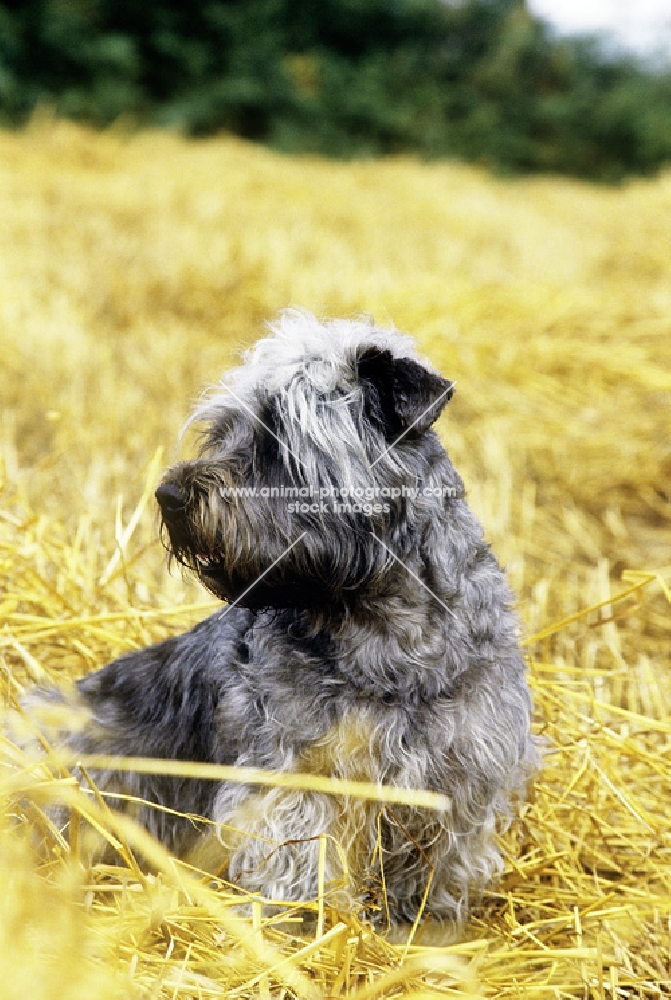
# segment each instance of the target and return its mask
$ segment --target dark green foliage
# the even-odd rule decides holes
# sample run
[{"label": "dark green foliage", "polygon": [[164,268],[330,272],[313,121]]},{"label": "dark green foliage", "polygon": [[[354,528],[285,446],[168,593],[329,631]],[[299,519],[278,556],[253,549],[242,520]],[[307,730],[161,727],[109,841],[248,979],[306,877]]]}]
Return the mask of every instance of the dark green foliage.
[{"label": "dark green foliage", "polygon": [[614,181],[629,173],[650,173],[671,159],[671,75],[649,70],[624,57],[606,57],[593,40],[557,40],[528,11],[521,0],[180,0],[35,0],[0,4],[0,123],[21,124],[41,101],[60,114],[104,125],[122,116],[140,125],[159,123],[201,136],[223,128],[292,152],[317,152],[340,157],[412,151],[424,156],[456,156],[483,163],[502,172],[548,170]]}]

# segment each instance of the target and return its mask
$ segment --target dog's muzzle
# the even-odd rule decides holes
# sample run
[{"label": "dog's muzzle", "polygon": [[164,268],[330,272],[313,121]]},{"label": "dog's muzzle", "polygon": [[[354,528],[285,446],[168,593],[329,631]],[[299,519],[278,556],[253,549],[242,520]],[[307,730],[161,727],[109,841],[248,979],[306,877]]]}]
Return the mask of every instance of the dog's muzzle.
[{"label": "dog's muzzle", "polygon": [[197,573],[203,585],[222,599],[229,599],[230,584],[221,551],[198,540],[189,516],[189,499],[180,486],[174,482],[166,481],[159,486],[155,492],[155,496],[160,508],[162,520],[169,537],[171,554],[181,563]]},{"label": "dog's muzzle", "polygon": [[187,499],[179,486],[173,483],[167,482],[160,485],[155,492],[155,496],[160,508],[163,523],[168,533],[173,554],[182,562],[182,554],[190,550],[186,513],[187,509]]},{"label": "dog's muzzle", "polygon": [[160,507],[164,520],[169,523],[171,519],[173,520],[179,515],[184,513],[186,506],[186,499],[179,487],[170,483],[164,483],[159,486],[155,492],[156,499]]}]

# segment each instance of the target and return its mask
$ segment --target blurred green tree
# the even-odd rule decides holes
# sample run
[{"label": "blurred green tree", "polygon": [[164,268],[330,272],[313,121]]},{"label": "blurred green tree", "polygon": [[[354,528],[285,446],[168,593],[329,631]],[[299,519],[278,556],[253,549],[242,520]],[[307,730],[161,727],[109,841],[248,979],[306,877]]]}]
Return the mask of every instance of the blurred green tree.
[{"label": "blurred green tree", "polygon": [[0,3],[0,123],[21,124],[40,102],[50,104],[58,114],[105,125],[122,116],[140,125],[157,123],[200,136],[223,128],[293,153],[308,151],[343,157],[411,151],[426,157],[453,156],[483,163],[500,172],[548,170],[612,181],[631,173],[652,173],[671,158],[671,74],[643,66],[630,58],[606,56],[595,39],[559,40],[529,12],[524,0],[191,0],[32,0]]}]

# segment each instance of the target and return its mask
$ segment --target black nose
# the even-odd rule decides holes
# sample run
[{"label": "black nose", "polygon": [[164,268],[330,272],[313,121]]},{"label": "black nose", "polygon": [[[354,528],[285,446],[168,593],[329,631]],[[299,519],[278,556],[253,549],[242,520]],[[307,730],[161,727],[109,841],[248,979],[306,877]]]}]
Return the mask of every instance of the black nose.
[{"label": "black nose", "polygon": [[164,483],[157,488],[155,495],[163,513],[166,515],[175,514],[184,510],[186,504],[186,500],[182,492],[178,486],[170,483]]}]

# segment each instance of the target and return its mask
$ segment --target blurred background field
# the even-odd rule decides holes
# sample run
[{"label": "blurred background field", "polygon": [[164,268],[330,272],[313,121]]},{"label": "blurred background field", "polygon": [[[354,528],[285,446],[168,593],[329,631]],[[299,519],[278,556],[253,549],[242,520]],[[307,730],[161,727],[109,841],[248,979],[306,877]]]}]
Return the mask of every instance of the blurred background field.
[{"label": "blurred background field", "polygon": [[2,686],[9,701],[38,680],[66,683],[121,652],[188,626],[213,605],[195,584],[167,574],[150,495],[162,469],[193,446],[178,434],[195,398],[263,332],[263,323],[289,304],[334,317],[366,314],[416,335],[424,352],[458,387],[438,429],[519,597],[536,705],[536,730],[548,740],[547,765],[530,804],[507,837],[507,869],[473,915],[463,944],[448,949],[421,927],[408,952],[317,900],[317,938],[276,927],[260,909],[246,922],[232,915],[230,889],[154,857],[157,874],[146,876],[134,862],[141,834],[126,830],[124,864],[117,872],[82,867],[76,845],[61,840],[42,812],[50,798],[67,796],[106,827],[103,805],[84,798],[62,777],[49,777],[11,747],[0,780],[8,821],[0,835],[0,997],[15,998],[277,996],[439,996],[624,998],[669,996],[671,969],[671,667],[669,653],[671,434],[671,174],[607,189],[559,178],[495,179],[475,167],[401,158],[349,163],[290,157],[232,138],[189,140],[159,132],[93,131],[38,115],[23,132],[0,132],[0,319],[2,428],[0,518]]}]

